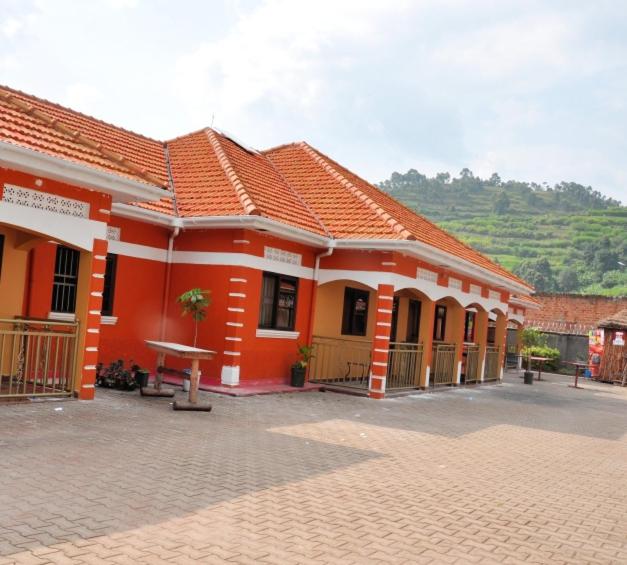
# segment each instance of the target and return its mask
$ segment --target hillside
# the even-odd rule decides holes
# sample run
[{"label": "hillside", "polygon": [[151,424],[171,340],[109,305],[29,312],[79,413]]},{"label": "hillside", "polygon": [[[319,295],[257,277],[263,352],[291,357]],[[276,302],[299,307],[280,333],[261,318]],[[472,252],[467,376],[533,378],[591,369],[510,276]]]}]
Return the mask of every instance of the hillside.
[{"label": "hillside", "polygon": [[427,217],[536,286],[536,290],[599,294],[609,296],[627,296],[627,207],[591,188],[574,183],[562,183],[552,186],[515,181],[502,181],[496,173],[489,179],[481,179],[465,168],[456,179],[444,172],[430,178],[412,169],[404,174],[396,173],[378,185],[394,197]]}]

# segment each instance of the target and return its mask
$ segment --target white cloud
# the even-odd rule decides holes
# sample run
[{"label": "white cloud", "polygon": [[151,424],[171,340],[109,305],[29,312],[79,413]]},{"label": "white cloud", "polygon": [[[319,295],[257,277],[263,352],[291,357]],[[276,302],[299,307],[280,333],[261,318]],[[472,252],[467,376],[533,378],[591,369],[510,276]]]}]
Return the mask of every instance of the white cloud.
[{"label": "white cloud", "polygon": [[0,31],[6,38],[10,39],[16,36],[23,26],[21,21],[14,17],[9,17],[0,24]]},{"label": "white cloud", "polygon": [[100,90],[94,86],[86,83],[75,83],[67,86],[64,98],[61,103],[76,110],[89,114],[98,115],[97,109],[103,101],[104,97]]}]

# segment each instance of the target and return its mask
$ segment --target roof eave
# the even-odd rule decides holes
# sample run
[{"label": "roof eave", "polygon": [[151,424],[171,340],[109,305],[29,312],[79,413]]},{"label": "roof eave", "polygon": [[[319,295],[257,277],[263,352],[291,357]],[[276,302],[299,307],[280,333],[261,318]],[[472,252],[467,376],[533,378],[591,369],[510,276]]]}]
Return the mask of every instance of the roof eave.
[{"label": "roof eave", "polygon": [[38,151],[0,140],[0,165],[84,188],[100,191],[111,195],[114,203],[137,202],[147,202],[165,198],[172,198],[172,194],[163,188],[139,182],[111,173],[64,159],[45,154]]},{"label": "roof eave", "polygon": [[492,285],[496,284],[497,287],[510,292],[516,292],[528,295],[533,289],[487,269],[418,241],[408,240],[384,240],[340,239],[335,242],[336,248],[344,248],[398,251],[409,254],[415,257],[471,277]]},{"label": "roof eave", "polygon": [[250,229],[267,232],[273,235],[289,240],[317,247],[329,247],[330,243],[329,238],[261,216],[250,216],[246,215],[236,216],[221,216],[175,217],[139,207],[125,204],[113,204],[112,213],[116,216],[157,224],[173,228],[178,227],[184,229]]}]

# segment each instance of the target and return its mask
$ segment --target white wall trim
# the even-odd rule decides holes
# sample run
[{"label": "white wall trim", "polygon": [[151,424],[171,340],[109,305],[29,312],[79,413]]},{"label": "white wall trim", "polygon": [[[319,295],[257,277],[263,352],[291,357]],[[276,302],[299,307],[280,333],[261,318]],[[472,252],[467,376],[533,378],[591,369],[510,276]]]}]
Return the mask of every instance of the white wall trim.
[{"label": "white wall trim", "polygon": [[62,242],[84,250],[92,251],[94,239],[106,239],[106,223],[88,219],[60,214],[53,212],[11,203],[0,200],[0,222],[14,227],[18,229],[23,229],[43,235],[50,239]]},{"label": "white wall trim", "polygon": [[257,328],[256,333],[256,337],[261,338],[285,339],[296,340],[300,336],[300,332],[296,331],[289,331]]},{"label": "white wall trim", "polygon": [[69,322],[76,322],[76,315],[73,313],[50,312],[49,312],[48,319],[56,321]]},{"label": "white wall trim", "polygon": [[101,318],[101,324],[104,325],[116,325],[118,321],[118,317],[116,316],[108,316],[102,315]]}]

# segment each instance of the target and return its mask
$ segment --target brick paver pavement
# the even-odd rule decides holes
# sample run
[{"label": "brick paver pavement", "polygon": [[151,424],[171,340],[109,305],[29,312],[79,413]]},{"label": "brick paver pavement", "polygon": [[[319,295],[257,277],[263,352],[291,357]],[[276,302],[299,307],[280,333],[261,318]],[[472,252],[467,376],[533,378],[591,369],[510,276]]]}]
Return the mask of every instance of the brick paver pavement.
[{"label": "brick paver pavement", "polygon": [[132,393],[99,391],[94,402],[65,401],[0,406],[0,563],[255,563],[627,563],[627,389],[586,383],[586,390],[569,389],[564,378],[550,375],[547,381],[528,387],[512,376],[503,385],[454,390],[379,401],[329,393],[312,393],[241,398],[212,397],[213,413],[174,413],[164,399],[144,399]]}]

